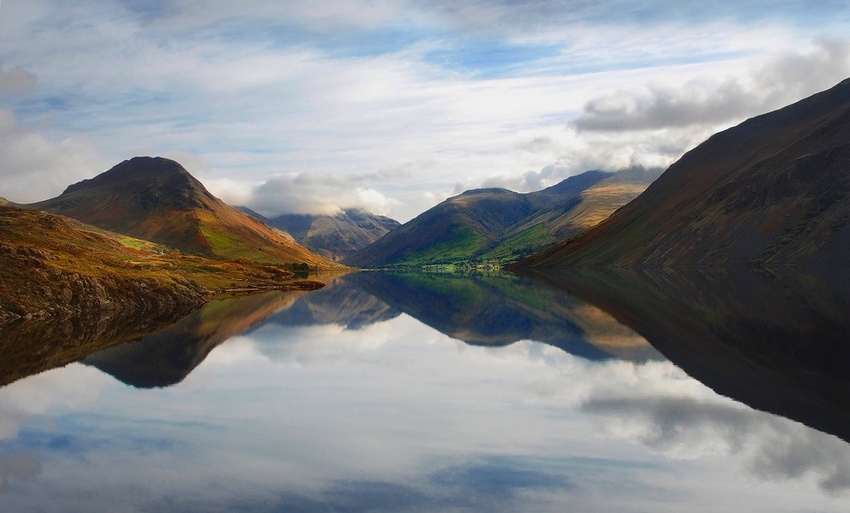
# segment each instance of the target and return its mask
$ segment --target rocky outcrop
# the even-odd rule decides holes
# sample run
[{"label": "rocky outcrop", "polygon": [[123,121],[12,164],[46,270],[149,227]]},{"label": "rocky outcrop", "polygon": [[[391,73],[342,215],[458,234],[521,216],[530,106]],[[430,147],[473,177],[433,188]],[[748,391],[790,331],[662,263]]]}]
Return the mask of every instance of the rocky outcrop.
[{"label": "rocky outcrop", "polygon": [[[189,282],[178,277],[167,285],[153,278],[129,278],[113,272],[102,276],[91,276],[62,270],[50,265],[50,261],[61,257],[45,250],[24,247],[20,248],[0,243],[0,264],[5,270],[28,269],[26,282],[17,284],[18,291],[6,290],[6,297],[18,297],[18,301],[7,301],[0,305],[0,323],[7,323],[17,319],[25,319],[55,317],[59,318],[72,317],[83,319],[85,324],[97,324],[98,319],[127,315],[155,317],[178,311],[185,311],[198,306],[204,302],[203,293]],[[9,277],[1,287],[6,289],[17,280]],[[1,270],[0,274],[10,274]]]}]

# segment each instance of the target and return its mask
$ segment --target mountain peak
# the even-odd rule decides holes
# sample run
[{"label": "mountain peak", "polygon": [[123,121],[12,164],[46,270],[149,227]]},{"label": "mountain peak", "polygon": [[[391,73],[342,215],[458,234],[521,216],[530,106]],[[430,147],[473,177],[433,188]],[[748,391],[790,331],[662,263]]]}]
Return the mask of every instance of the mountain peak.
[{"label": "mountain peak", "polygon": [[166,205],[170,207],[187,208],[202,206],[212,197],[203,185],[176,161],[161,157],[146,157],[137,157],[121,162],[109,170],[95,177],[71,185],[64,191],[63,196],[87,190],[109,191],[120,194],[130,194],[137,199],[146,210],[157,205]]},{"label": "mountain peak", "polygon": [[178,162],[160,157],[136,157],[122,162],[96,177],[71,185],[58,197],[29,205],[29,207],[61,214],[104,229],[163,244],[188,252],[223,258],[236,258],[275,263],[295,263],[323,267],[332,267],[330,263],[294,242],[287,236],[235,209],[214,196]]}]

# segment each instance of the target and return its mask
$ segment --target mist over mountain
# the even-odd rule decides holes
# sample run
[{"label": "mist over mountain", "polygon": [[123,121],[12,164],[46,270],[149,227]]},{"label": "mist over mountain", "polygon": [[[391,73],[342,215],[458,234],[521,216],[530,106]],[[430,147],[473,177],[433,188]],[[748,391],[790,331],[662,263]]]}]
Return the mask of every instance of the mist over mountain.
[{"label": "mist over mountain", "polygon": [[159,157],[137,157],[121,163],[95,177],[69,186],[60,196],[28,205],[28,207],[64,215],[101,228],[138,238],[163,244],[187,252],[206,256],[232,259],[238,258],[270,263],[308,264],[313,267],[332,267],[333,264],[297,243],[288,236],[237,210],[209,193],[206,188],[177,162]]},{"label": "mist over mountain", "polygon": [[749,120],[715,135],[673,164],[641,195],[593,229],[521,263],[518,267],[559,268],[578,266],[737,266],[745,265],[826,267],[846,265],[850,248],[850,80],[784,108]]},{"label": "mist over mountain", "polygon": [[594,224],[637,195],[658,175],[655,171],[629,170],[617,173],[590,171],[569,178],[547,189],[530,193],[520,193],[498,188],[470,190],[448,199],[386,235],[373,244],[344,260],[348,264],[367,267],[386,266],[412,266],[472,261],[484,261],[498,263],[512,261],[549,246]]},{"label": "mist over mountain", "polygon": [[314,252],[330,260],[338,261],[353,254],[379,239],[388,232],[402,226],[399,222],[388,217],[373,214],[361,209],[346,209],[334,215],[284,214],[268,218],[243,206],[241,210],[273,227],[289,233],[295,240]]}]

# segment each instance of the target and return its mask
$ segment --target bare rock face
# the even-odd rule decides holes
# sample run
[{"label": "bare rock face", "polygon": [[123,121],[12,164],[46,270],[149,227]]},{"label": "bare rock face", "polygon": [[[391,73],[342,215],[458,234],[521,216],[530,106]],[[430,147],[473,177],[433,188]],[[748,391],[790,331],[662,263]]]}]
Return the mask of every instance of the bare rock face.
[{"label": "bare rock face", "polygon": [[348,209],[333,215],[284,214],[270,218],[266,218],[255,212],[243,208],[242,210],[272,226],[291,234],[295,240],[317,253],[331,260],[340,261],[373,243],[391,231],[399,227],[400,223],[388,217],[377,215],[358,209]]}]

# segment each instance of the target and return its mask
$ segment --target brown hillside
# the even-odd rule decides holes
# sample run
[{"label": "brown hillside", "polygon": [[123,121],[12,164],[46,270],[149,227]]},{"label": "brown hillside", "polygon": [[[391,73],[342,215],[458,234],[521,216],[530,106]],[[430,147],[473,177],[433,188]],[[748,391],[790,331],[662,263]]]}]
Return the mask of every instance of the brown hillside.
[{"label": "brown hillside", "polygon": [[63,194],[55,198],[28,205],[33,208],[61,214],[104,229],[155,242],[195,254],[231,259],[247,259],[261,262],[307,265],[320,268],[331,268],[337,266],[293,241],[290,237],[231,207],[211,194],[176,161],[158,157],[137,157],[121,163],[94,178],[69,186]]},{"label": "brown hillside", "polygon": [[[148,319],[182,314],[222,291],[238,292],[263,289],[313,289],[322,285],[310,282],[293,282],[294,274],[280,266],[247,261],[233,262],[175,253],[163,246],[98,229],[68,218],[44,212],[0,205],[0,325],[18,318],[50,318],[54,324],[61,319],[72,319],[79,330],[88,323],[100,331],[103,319]],[[4,331],[0,328],[0,341],[4,341]]]}]

